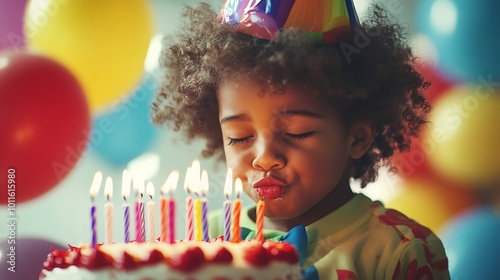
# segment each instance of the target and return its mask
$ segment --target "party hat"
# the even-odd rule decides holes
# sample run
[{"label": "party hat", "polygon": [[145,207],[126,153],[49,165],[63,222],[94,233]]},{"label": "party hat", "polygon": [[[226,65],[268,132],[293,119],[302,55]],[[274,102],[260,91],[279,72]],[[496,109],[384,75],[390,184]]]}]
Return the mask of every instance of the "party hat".
[{"label": "party hat", "polygon": [[290,28],[296,28],[309,34],[315,38],[329,44],[335,43],[340,41],[349,33],[352,28],[359,25],[359,20],[354,5],[353,0],[226,0],[217,18],[219,22],[236,26],[238,31],[252,36],[264,39],[272,39],[276,33],[282,30]]}]

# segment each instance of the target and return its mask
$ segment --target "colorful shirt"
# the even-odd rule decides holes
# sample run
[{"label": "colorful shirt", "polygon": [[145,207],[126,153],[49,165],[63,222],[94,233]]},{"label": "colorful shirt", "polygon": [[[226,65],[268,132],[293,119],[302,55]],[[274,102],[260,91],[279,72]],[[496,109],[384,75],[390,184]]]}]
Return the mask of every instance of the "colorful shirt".
[{"label": "colorful shirt", "polygon": [[[305,259],[302,266],[306,273],[304,277],[308,279],[326,279],[330,280],[339,279],[351,280],[358,279],[450,279],[447,258],[441,240],[427,228],[408,218],[398,211],[391,209],[386,209],[380,201],[374,201],[362,194],[356,194],[354,198],[344,205],[316,222],[305,227],[307,235],[307,246]],[[215,212],[210,214],[210,237],[216,237],[222,235],[223,224],[221,212]],[[255,229],[255,222],[250,219],[248,214],[255,206],[243,208],[240,227]],[[284,236],[286,232],[271,230],[264,230],[265,239],[272,239],[278,236]]]}]

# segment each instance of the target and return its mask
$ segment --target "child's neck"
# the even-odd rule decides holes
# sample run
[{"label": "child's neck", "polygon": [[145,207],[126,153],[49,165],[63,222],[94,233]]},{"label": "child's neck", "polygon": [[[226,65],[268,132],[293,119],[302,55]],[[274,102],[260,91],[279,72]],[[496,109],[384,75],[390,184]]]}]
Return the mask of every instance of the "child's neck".
[{"label": "child's neck", "polygon": [[[349,201],[354,195],[347,180],[345,183],[341,183],[326,196],[314,206],[310,209],[302,214],[292,219],[272,219],[265,216],[264,223],[264,228],[269,229],[287,232],[292,228],[299,225],[307,226],[319,220],[333,211],[337,209]],[[255,211],[250,214],[251,219],[255,221]]]}]

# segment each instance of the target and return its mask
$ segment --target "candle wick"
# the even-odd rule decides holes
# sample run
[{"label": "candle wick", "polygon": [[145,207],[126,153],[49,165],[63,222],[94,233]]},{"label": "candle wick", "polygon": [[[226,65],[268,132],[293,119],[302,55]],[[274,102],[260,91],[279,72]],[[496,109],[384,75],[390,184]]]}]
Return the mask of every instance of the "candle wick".
[{"label": "candle wick", "polygon": [[140,193],[140,198],[143,199],[143,195],[144,197],[143,193]]},{"label": "candle wick", "polygon": [[123,199],[126,204],[127,198],[126,196],[125,196],[123,196]]},{"label": "candle wick", "polygon": [[152,200],[153,199],[152,195],[149,195],[150,199]]},{"label": "candle wick", "polygon": [[109,194],[107,194],[106,198],[107,196],[107,202],[109,202],[110,198]]}]

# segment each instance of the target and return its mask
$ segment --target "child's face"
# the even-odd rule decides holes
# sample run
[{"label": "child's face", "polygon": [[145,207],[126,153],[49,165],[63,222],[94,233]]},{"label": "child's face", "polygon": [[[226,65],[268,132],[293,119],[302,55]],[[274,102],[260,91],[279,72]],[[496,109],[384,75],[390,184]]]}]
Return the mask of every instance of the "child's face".
[{"label": "child's face", "polygon": [[353,141],[342,124],[335,112],[317,97],[301,93],[292,88],[286,88],[283,94],[274,94],[267,89],[262,97],[260,85],[247,80],[230,80],[221,85],[218,93],[219,117],[224,143],[224,148],[228,167],[232,168],[235,179],[239,177],[243,182],[245,193],[255,201],[266,200],[265,211],[267,217],[278,219],[293,219],[302,215],[311,216],[315,213],[308,213],[315,205],[332,192],[346,174],[345,170],[350,160],[350,147]]}]

